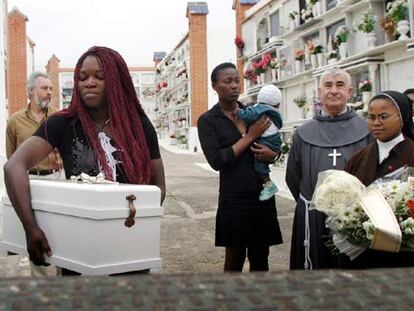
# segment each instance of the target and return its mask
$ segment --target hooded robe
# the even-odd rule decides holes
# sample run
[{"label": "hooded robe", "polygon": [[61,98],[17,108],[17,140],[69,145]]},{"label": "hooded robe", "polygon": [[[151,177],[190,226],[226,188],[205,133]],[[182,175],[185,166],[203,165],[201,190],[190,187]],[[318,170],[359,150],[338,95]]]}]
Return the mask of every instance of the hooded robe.
[{"label": "hooded robe", "polygon": [[[313,195],[319,172],[331,169],[343,170],[347,162],[355,152],[365,147],[372,139],[365,120],[359,117],[353,110],[349,109],[344,113],[336,117],[317,115],[312,120],[298,128],[293,135],[292,144],[288,160],[286,174],[286,182],[297,203],[294,216],[291,247],[290,264],[290,269],[305,269],[305,258],[308,263],[308,268],[319,269],[339,267],[339,257],[333,256],[325,244],[330,231],[326,227],[324,214],[315,210],[310,210],[307,218],[304,199],[310,201]],[[308,247],[305,254],[305,239],[309,235],[307,241]],[[305,235],[305,221],[309,225]]]}]

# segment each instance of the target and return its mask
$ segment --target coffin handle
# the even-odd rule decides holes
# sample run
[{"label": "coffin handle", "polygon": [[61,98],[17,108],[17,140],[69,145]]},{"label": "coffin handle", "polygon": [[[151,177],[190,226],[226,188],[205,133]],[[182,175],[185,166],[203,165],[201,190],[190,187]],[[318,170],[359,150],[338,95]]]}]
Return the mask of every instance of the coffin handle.
[{"label": "coffin handle", "polygon": [[132,194],[126,197],[126,201],[127,199],[129,202],[129,215],[127,219],[126,219],[124,223],[127,228],[132,227],[135,223],[135,219],[136,209],[133,203],[134,200],[136,200],[136,196]]}]

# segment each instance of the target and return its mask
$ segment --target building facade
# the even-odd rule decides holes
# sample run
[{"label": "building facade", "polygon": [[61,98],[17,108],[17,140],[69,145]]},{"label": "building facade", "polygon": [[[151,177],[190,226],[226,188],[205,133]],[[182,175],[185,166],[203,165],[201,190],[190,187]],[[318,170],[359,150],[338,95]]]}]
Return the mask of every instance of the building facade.
[{"label": "building facade", "polygon": [[[406,13],[399,16],[392,16],[389,8],[399,2],[387,0],[324,0],[314,1],[292,0],[271,0],[251,1],[235,0],[234,8],[237,14],[243,13],[243,18],[236,18],[236,22],[241,19],[240,34],[244,44],[243,49],[238,49],[239,60],[238,65],[245,78],[245,89],[241,99],[245,101],[254,101],[261,86],[270,83],[277,85],[283,92],[283,100],[280,109],[284,119],[284,127],[282,131],[287,148],[294,128],[307,121],[320,106],[318,99],[318,82],[323,72],[329,68],[338,67],[347,70],[351,75],[354,94],[348,104],[363,112],[370,97],[377,92],[389,89],[401,91],[414,87],[414,73],[411,69],[414,65],[414,41],[410,37],[414,30],[413,24],[414,1],[402,2],[406,7]],[[280,163],[278,180],[283,184],[284,174],[284,159],[288,158],[286,153]],[[239,12],[247,2],[257,2],[243,12]]]},{"label": "building facade", "polygon": [[[51,78],[53,84],[52,99],[52,104],[57,110],[69,107],[72,97],[74,80],[73,79],[75,68],[67,67],[60,67],[60,60],[53,54],[45,67],[47,72]],[[152,66],[138,66],[134,67],[128,67],[137,95],[144,110],[153,123],[155,119],[155,97],[154,76],[155,68]]]},{"label": "building facade", "polygon": [[21,12],[17,8],[13,8],[8,15],[7,33],[7,86],[8,108],[8,115],[10,116],[17,111],[25,107],[28,102],[26,87],[26,82],[27,78],[34,70],[34,49],[35,43],[27,36],[26,29],[26,23],[28,22],[28,18]]},{"label": "building facade", "polygon": [[189,26],[188,33],[179,41],[175,48],[158,63],[156,67],[156,76],[155,80],[156,88],[156,105],[157,113],[156,126],[160,136],[169,139],[171,144],[176,144],[185,149],[196,151],[200,149],[197,131],[197,121],[200,115],[208,110],[208,80],[207,47],[207,18],[208,10],[207,3],[203,2],[189,2],[187,6],[187,15]]}]

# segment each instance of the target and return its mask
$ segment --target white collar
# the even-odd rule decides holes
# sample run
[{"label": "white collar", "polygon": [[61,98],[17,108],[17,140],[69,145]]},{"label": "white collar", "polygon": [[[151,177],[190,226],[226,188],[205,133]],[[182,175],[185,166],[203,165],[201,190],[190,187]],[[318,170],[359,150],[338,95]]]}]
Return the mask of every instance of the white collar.
[{"label": "white collar", "polygon": [[400,135],[393,139],[387,142],[381,142],[381,141],[377,139],[377,142],[379,154],[379,163],[381,163],[388,157],[390,152],[397,144],[401,142],[405,139],[402,133]]}]

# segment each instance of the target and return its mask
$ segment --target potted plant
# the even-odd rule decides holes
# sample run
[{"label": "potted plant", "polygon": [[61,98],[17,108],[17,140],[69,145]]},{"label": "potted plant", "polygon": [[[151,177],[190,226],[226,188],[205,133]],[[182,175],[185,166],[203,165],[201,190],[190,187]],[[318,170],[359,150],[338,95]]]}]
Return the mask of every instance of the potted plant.
[{"label": "potted plant", "polygon": [[305,54],[303,49],[295,49],[295,69],[296,73],[298,73],[302,71],[302,63],[305,57]]},{"label": "potted plant", "polygon": [[187,139],[185,135],[180,135],[177,140],[179,147],[183,149],[187,149]]},{"label": "potted plant", "polygon": [[280,59],[279,62],[279,66],[280,70],[279,68],[280,74],[278,75],[279,77],[279,79],[285,77],[286,73],[286,67],[288,63],[287,59],[282,55],[284,54],[282,54]]},{"label": "potted plant", "polygon": [[170,145],[177,145],[177,139],[174,133],[170,133]]},{"label": "potted plant", "polygon": [[327,54],[328,64],[332,64],[336,63],[337,59],[337,51],[335,50],[331,50],[330,52],[329,50]]},{"label": "potted plant", "polygon": [[300,16],[298,12],[297,11],[293,11],[289,13],[289,17],[291,20],[292,25],[293,25],[292,29],[294,29],[300,26]]},{"label": "potted plant", "polygon": [[319,0],[308,0],[310,1],[306,3],[309,3],[311,5],[312,9],[312,13],[314,18],[320,17],[319,16],[323,13],[321,12],[322,10],[321,1]]},{"label": "potted plant", "polygon": [[348,29],[346,26],[342,25],[343,26],[339,26],[335,33],[335,43],[337,44],[339,51],[339,55],[341,59],[346,58],[347,56],[347,42],[349,30]]},{"label": "potted plant", "polygon": [[245,44],[241,37],[237,36],[236,37],[234,40],[235,44],[239,51],[239,56],[243,56],[243,49],[245,45]]},{"label": "potted plant", "polygon": [[[362,102],[364,103],[364,107],[368,107],[367,106],[371,97],[372,87],[371,81],[367,79],[368,80],[363,80],[359,82],[358,87],[359,90],[362,95]],[[366,110],[365,108],[364,110]]]},{"label": "potted plant", "polygon": [[387,42],[392,42],[394,39],[394,37],[396,29],[396,23],[390,18],[392,17],[385,15],[381,20],[381,25],[386,35]]},{"label": "potted plant", "polygon": [[322,45],[318,43],[318,44],[315,45],[315,51],[317,58],[318,66],[323,66],[323,52],[324,48],[323,45]]},{"label": "potted plant", "polygon": [[408,5],[406,0],[396,0],[387,4],[387,11],[386,15],[390,17],[397,25],[397,30],[400,35],[399,40],[405,40],[410,38],[407,35],[407,34],[409,30],[409,23],[407,19],[408,17]]},{"label": "potted plant", "polygon": [[369,9],[364,12],[362,17],[358,24],[356,26],[357,30],[366,34],[367,39],[368,47],[371,48],[375,47],[375,45],[377,37],[375,32],[374,31],[377,18],[373,15],[373,13],[371,9]]},{"label": "potted plant", "polygon": [[272,80],[277,80],[279,76],[277,73],[280,68],[280,65],[278,60],[275,56],[274,58],[271,58],[269,65],[269,66],[271,69]]},{"label": "potted plant", "polygon": [[309,107],[306,96],[304,95],[302,95],[293,99],[294,103],[301,109],[303,114],[303,118],[305,118],[308,110],[309,110]]},{"label": "potted plant", "polygon": [[305,23],[313,19],[312,6],[310,3],[308,6],[307,4],[305,8],[301,10],[301,17],[302,19]]},{"label": "potted plant", "polygon": [[312,68],[316,68],[318,67],[317,58],[316,48],[315,44],[311,41],[308,41],[307,43],[307,47],[310,54],[310,60]]},{"label": "potted plant", "polygon": [[275,166],[282,167],[280,166],[285,166],[287,161],[288,155],[290,151],[291,147],[291,140],[289,140],[282,143],[280,151],[280,157],[274,162]]},{"label": "potted plant", "polygon": [[267,67],[264,63],[262,59],[260,60],[252,63],[252,66],[254,70],[257,77],[257,80],[258,84],[262,84],[265,83],[265,73],[267,69]]},{"label": "potted plant", "polygon": [[247,69],[244,73],[244,79],[245,79],[249,82],[248,85],[249,86],[251,86],[257,83],[257,76],[254,69]]}]

